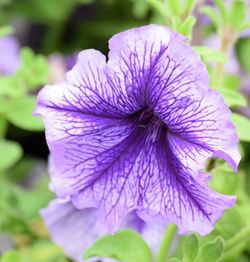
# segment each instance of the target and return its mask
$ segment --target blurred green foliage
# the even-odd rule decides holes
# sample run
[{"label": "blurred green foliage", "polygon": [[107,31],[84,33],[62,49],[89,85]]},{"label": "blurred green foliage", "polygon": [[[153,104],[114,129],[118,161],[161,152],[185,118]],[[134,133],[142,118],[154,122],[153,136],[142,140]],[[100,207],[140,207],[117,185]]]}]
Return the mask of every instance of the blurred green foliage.
[{"label": "blurred green foliage", "polygon": [[[44,84],[48,83],[52,70],[47,58],[53,52],[68,54],[86,48],[95,48],[107,54],[107,41],[114,34],[129,28],[151,23],[163,24],[188,37],[188,42],[194,46],[209,70],[212,87],[222,94],[227,104],[234,112],[232,116],[240,141],[240,149],[243,157],[238,176],[226,164],[219,160],[214,160],[213,168],[210,170],[211,180],[208,184],[220,193],[237,195],[237,202],[234,208],[225,212],[212,233],[204,237],[192,234],[180,237],[168,261],[200,262],[213,261],[250,262],[250,132],[250,120],[239,113],[242,108],[249,110],[250,84],[250,37],[241,38],[241,32],[250,27],[249,13],[244,0],[232,0],[231,7],[227,1],[215,0],[213,5],[201,5],[199,1],[191,0],[180,1],[164,0],[74,0],[70,1],[66,0],[0,0],[0,37],[15,33],[23,46],[20,50],[20,65],[14,75],[0,75],[0,220],[0,235],[6,235],[9,246],[5,251],[0,237],[0,262],[68,262],[61,249],[51,242],[48,233],[39,216],[39,210],[44,207],[53,196],[48,187],[49,180],[44,169],[39,176],[36,168],[42,160],[25,152],[31,134],[37,134],[37,139],[41,139],[40,132],[44,130],[40,119],[32,117],[37,92]],[[97,241],[85,254],[85,258],[94,255],[115,257],[127,262],[144,261],[151,261],[149,248],[139,235],[131,231],[122,231],[113,236],[107,236]],[[241,69],[233,74],[226,72],[225,65],[232,62],[229,57],[231,50],[235,51],[234,57]],[[204,39],[216,33],[220,41],[220,49],[215,49],[204,46]],[[248,95],[242,92],[244,84],[242,78],[248,79]],[[210,22],[202,25],[203,14],[210,18]],[[129,252],[131,240],[138,252]],[[19,144],[20,134],[26,139],[23,147]],[[9,140],[11,132],[15,134],[11,136],[13,141]],[[43,159],[47,157],[44,152]],[[41,148],[36,148],[38,153]]]}]

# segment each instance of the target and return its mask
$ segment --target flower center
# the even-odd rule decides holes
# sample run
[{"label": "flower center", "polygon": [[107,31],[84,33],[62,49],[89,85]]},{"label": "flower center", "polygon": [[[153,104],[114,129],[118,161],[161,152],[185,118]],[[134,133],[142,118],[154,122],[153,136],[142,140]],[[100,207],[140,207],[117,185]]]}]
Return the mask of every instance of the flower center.
[{"label": "flower center", "polygon": [[136,121],[137,127],[142,128],[144,129],[150,125],[151,125],[155,123],[159,123],[161,122],[159,118],[155,115],[153,110],[148,108],[144,108],[140,110],[131,115],[130,118],[134,121]]}]

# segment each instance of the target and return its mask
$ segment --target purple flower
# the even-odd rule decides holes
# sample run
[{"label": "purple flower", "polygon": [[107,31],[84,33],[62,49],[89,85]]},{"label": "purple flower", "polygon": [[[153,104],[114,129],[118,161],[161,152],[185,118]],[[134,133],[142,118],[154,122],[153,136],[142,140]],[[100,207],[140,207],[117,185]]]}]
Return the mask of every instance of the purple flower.
[{"label": "purple flower", "polygon": [[132,211],[145,221],[158,222],[172,222],[178,224],[181,234],[192,230],[204,235],[212,230],[214,224],[223,213],[224,209],[232,207],[236,197],[222,195],[211,190],[207,185],[203,175],[200,175],[200,169],[204,168],[209,157],[222,157],[236,170],[240,159],[237,147],[238,140],[235,129],[230,120],[230,111],[219,94],[208,87],[208,75],[205,67],[191,47],[183,42],[187,39],[164,27],[155,25],[151,25],[129,30],[113,36],[109,42],[110,51],[108,63],[104,55],[93,49],[80,52],[76,66],[68,73],[64,82],[53,86],[46,86],[38,95],[36,114],[42,116],[46,129],[46,138],[51,154],[51,178],[54,189],[59,198],[70,197],[77,209],[98,208],[98,216],[110,232],[116,231],[124,222],[125,217]]},{"label": "purple flower", "polygon": [[20,62],[20,58],[19,53],[20,47],[18,41],[12,36],[6,36],[2,38],[0,38],[0,58],[1,56],[0,63],[0,75],[10,75],[16,72]]},{"label": "purple flower", "polygon": [[[57,199],[50,202],[49,206],[41,211],[41,214],[52,236],[53,241],[61,247],[69,257],[77,261],[83,261],[82,257],[85,250],[89,247],[99,238],[103,236],[106,232],[102,224],[98,220],[98,213],[96,208],[88,208],[81,210],[76,209],[72,203],[68,200],[63,200]],[[142,220],[134,213],[130,213],[123,228],[130,228],[135,230],[141,234],[151,247],[153,252],[155,253],[159,246],[165,227],[160,224],[150,223],[146,223]],[[109,262],[115,260],[107,259],[101,261]]]}]

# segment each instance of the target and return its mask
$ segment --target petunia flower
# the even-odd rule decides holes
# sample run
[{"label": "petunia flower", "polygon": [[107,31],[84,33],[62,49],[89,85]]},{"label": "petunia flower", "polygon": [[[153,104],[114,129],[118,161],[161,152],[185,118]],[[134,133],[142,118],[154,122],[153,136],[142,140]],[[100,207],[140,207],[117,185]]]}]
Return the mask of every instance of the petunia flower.
[{"label": "petunia flower", "polygon": [[[88,208],[81,210],[76,209],[70,200],[65,200],[57,199],[50,202],[49,206],[41,211],[41,214],[50,233],[54,242],[60,246],[68,256],[76,261],[81,262],[83,261],[83,252],[89,247],[99,238],[105,235],[106,231],[102,224],[98,222],[98,213],[96,208]],[[134,213],[130,213],[123,228],[130,228],[142,234],[142,236],[148,243],[154,254],[158,248],[165,228],[163,224],[146,223],[142,220]],[[117,261],[109,258],[103,258],[102,261],[108,262]]]},{"label": "petunia flower", "polygon": [[180,233],[195,231],[204,235],[212,230],[214,224],[223,213],[224,209],[232,207],[236,197],[222,195],[207,187],[207,181],[199,171],[205,168],[207,159],[211,157],[219,157],[225,159],[236,172],[240,157],[237,147],[238,141],[235,129],[230,119],[231,113],[218,93],[209,88],[208,74],[198,55],[185,42],[186,38],[158,25],[149,25],[120,33],[112,37],[109,42],[110,49],[108,62],[103,54],[95,50],[85,50],[80,53],[77,63],[67,75],[65,81],[59,84],[43,88],[38,96],[35,114],[42,116],[46,129],[46,138],[51,154],[51,180],[57,196],[61,198],[69,197],[78,209],[93,208],[98,209],[98,216],[109,232],[113,232],[120,228],[128,214],[134,211],[143,221],[159,223],[172,222],[178,224]]},{"label": "petunia flower", "polygon": [[20,62],[20,57],[19,53],[20,49],[20,46],[17,40],[12,36],[6,36],[1,38],[0,39],[0,58],[1,56],[0,63],[0,75],[10,75],[16,72]]}]

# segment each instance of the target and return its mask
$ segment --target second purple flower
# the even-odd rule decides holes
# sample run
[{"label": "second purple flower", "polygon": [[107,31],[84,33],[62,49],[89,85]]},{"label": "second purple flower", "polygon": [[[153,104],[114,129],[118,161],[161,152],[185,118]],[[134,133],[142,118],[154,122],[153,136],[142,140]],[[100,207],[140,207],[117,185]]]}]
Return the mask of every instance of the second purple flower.
[{"label": "second purple flower", "polygon": [[110,232],[117,230],[124,222],[128,213],[135,212],[144,221],[165,223],[170,222],[177,223],[181,232],[195,231],[205,235],[211,231],[215,222],[222,214],[225,208],[231,208],[236,197],[222,195],[213,191],[207,186],[205,176],[200,172],[209,157],[219,157],[225,159],[236,171],[240,158],[237,148],[238,140],[235,129],[230,120],[230,111],[219,94],[209,88],[208,74],[205,67],[191,47],[183,43],[186,39],[164,27],[155,25],[150,25],[144,27],[132,29],[113,36],[109,43],[110,50],[108,63],[103,54],[95,50],[82,51],[74,68],[68,73],[64,82],[53,86],[46,86],[39,94],[37,103],[36,114],[41,115],[45,124],[47,141],[51,154],[51,178],[54,190],[60,198],[69,197],[75,206],[79,209],[94,207],[98,209],[100,218]]}]

